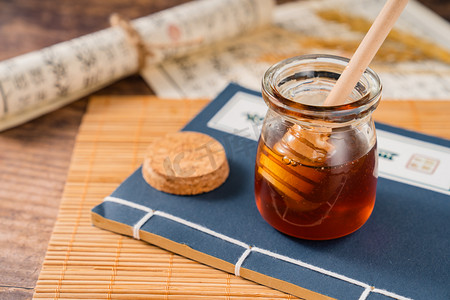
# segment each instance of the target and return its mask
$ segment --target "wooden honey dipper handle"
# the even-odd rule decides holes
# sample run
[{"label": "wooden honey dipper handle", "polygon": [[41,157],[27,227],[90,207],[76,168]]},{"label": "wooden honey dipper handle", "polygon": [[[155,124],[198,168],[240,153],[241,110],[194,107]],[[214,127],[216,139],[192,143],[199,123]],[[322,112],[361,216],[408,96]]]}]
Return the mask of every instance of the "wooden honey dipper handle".
[{"label": "wooden honey dipper handle", "polygon": [[[370,63],[389,33],[408,2],[408,0],[388,0],[382,9],[356,51],[323,104],[325,106],[330,106],[344,104],[348,96],[351,92],[363,73]],[[312,134],[308,132],[303,133],[302,138],[307,140],[310,146],[315,146],[310,149],[305,145],[301,145],[303,142],[295,138],[301,135],[301,128],[295,124],[285,135],[282,140],[274,147],[280,149],[284,148],[291,149],[295,152],[302,152],[302,154],[312,161],[320,161],[322,152],[316,150],[321,149],[331,152],[335,149],[328,141],[329,134]]]},{"label": "wooden honey dipper handle", "polygon": [[331,106],[344,104],[348,96],[351,92],[363,73],[370,63],[389,33],[408,2],[408,0],[388,0],[382,9],[364,38],[355,52],[351,59],[323,104],[325,106]]}]

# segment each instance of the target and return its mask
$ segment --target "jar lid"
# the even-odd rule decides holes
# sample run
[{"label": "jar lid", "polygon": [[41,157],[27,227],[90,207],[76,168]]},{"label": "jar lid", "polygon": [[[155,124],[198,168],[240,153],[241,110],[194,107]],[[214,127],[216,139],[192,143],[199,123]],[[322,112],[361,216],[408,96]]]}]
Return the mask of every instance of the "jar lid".
[{"label": "jar lid", "polygon": [[156,189],[168,193],[180,195],[193,195],[208,192],[220,186],[227,179],[229,172],[229,168],[224,148],[217,140],[203,133],[184,131],[169,134],[151,144],[147,151],[142,169],[143,176],[147,183]]}]

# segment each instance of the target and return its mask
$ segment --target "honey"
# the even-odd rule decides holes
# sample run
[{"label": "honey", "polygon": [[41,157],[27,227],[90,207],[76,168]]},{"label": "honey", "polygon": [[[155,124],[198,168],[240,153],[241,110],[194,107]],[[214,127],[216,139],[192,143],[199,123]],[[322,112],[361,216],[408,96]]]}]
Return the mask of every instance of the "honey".
[{"label": "honey", "polygon": [[270,67],[264,75],[262,83],[262,96],[268,108],[261,130],[255,165],[255,197],[257,208],[264,219],[277,230],[295,237],[313,240],[322,240],[338,238],[349,234],[359,229],[370,217],[375,204],[377,180],[377,145],[375,127],[372,117],[381,97],[381,81],[373,70],[367,67],[343,105],[325,105],[325,100],[349,62],[346,58],[330,55],[314,54],[289,58],[279,62]]},{"label": "honey", "polygon": [[[287,157],[269,148],[264,142],[260,141],[258,149],[255,170],[255,193],[257,206],[264,219],[276,229],[289,235],[301,238],[317,240],[337,238],[352,233],[363,225],[369,217],[374,207],[377,180],[376,169],[377,161],[376,144],[366,153],[361,156],[358,146],[358,139],[353,138],[354,143],[344,148],[345,154],[336,153],[323,162],[318,164],[303,157]],[[344,139],[337,138],[333,143],[338,143]]]}]

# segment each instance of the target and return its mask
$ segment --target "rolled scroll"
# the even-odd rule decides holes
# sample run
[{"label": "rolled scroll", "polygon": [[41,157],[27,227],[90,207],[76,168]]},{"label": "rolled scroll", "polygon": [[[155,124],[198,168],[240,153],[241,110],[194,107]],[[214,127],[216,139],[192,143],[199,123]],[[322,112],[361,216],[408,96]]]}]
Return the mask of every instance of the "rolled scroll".
[{"label": "rolled scroll", "polygon": [[[0,62],[0,131],[13,127],[53,110],[102,88],[121,78],[137,73],[139,69],[139,49],[128,41],[127,31],[122,28],[116,26],[7,60]],[[146,56],[146,63],[157,63],[167,58],[184,54],[211,43],[240,35],[270,23],[274,5],[273,0],[197,0],[131,21],[131,25],[138,33],[143,42],[151,49],[151,55]]]}]

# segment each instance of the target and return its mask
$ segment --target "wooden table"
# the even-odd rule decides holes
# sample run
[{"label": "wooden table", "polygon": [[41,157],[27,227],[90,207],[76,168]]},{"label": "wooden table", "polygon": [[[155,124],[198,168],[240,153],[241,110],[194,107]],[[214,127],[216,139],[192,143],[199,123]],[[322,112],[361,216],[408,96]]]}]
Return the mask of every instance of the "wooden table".
[{"label": "wooden table", "polygon": [[[32,296],[56,217],[79,124],[86,108],[87,97],[16,128],[0,133],[0,299],[28,299]],[[16,1],[0,0],[0,61],[108,27],[108,17],[113,12],[119,11],[125,18],[133,19],[188,1],[184,0],[156,0],[150,1],[140,0],[124,1],[120,0],[102,1],[98,0],[62,1],[45,0],[41,1],[32,1],[22,0]],[[134,94],[149,95],[154,94],[138,76],[132,76],[97,92],[96,95],[130,95]],[[435,131],[431,125],[423,131],[450,138],[448,130],[440,128],[446,120],[449,110],[448,104],[442,113],[438,103],[429,108],[431,116],[440,113],[442,119],[437,119]],[[443,0],[423,0],[424,3],[450,21],[450,4]],[[387,104],[383,109],[387,111],[400,110],[407,114],[418,108],[413,105],[404,104]],[[391,118],[389,114],[384,114],[379,118],[392,124],[417,129],[400,118]]]}]

